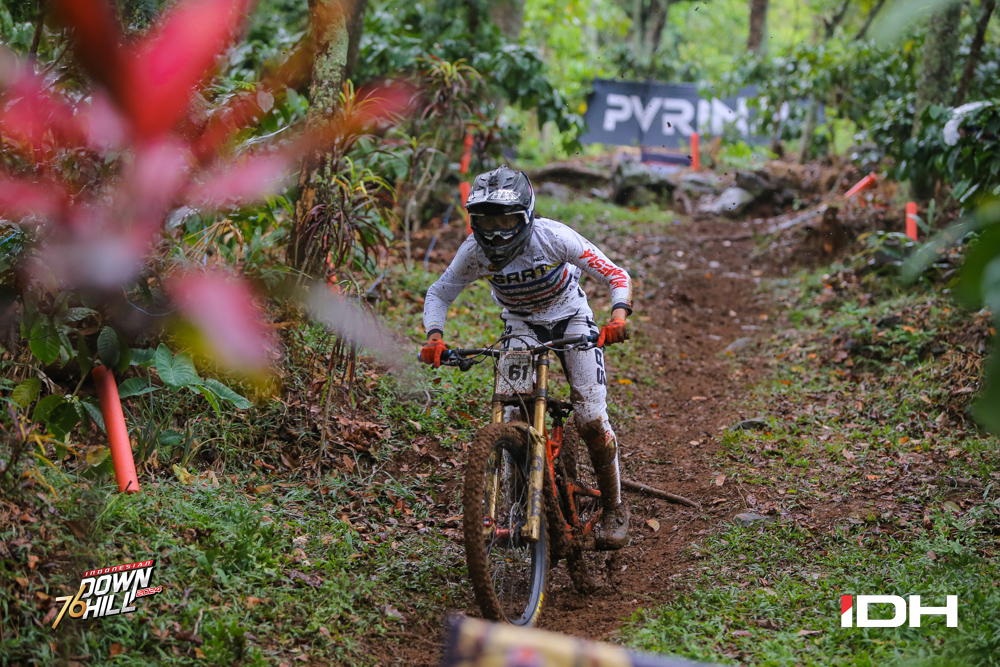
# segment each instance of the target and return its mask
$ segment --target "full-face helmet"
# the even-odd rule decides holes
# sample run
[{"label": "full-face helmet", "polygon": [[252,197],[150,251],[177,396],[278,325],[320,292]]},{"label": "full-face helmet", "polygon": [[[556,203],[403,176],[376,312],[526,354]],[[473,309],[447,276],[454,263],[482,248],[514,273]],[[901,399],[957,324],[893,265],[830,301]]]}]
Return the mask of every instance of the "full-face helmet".
[{"label": "full-face helmet", "polygon": [[530,240],[535,214],[535,197],[527,174],[502,166],[494,170],[477,176],[466,204],[475,240],[496,269],[502,268],[511,262],[524,248]]}]

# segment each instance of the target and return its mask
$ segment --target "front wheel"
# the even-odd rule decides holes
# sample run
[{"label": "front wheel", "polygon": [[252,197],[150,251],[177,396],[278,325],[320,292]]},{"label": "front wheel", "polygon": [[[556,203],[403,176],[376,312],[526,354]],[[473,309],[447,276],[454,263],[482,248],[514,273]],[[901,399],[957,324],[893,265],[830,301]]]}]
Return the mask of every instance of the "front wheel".
[{"label": "front wheel", "polygon": [[[539,541],[533,543],[526,541],[520,533],[527,519],[529,492],[529,445],[526,433],[509,424],[491,424],[480,430],[470,448],[462,497],[464,537],[467,567],[478,605],[484,617],[490,620],[509,622],[516,625],[530,626],[537,622],[542,610],[548,565],[548,545],[544,510],[540,517]],[[486,508],[489,497],[493,499],[493,509]]]}]

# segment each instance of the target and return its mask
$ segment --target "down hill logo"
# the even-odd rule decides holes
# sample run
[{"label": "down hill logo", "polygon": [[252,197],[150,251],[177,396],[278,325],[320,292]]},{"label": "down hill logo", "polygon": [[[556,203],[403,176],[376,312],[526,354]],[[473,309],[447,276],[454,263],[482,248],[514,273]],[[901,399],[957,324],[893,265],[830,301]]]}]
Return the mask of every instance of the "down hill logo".
[{"label": "down hill logo", "polygon": [[[903,597],[892,595],[857,595],[857,622],[853,623],[854,595],[841,595],[842,616],[841,627],[900,627],[909,619],[909,628],[921,628],[921,616],[941,615],[946,617],[946,626],[950,628],[958,628],[958,595],[947,595],[945,607],[921,606],[921,595],[909,595],[909,605]],[[894,613],[892,618],[869,618],[869,606],[876,604],[893,604]]]},{"label": "down hill logo", "polygon": [[[163,590],[160,586],[150,587],[151,576],[155,565],[155,559],[139,562],[96,569],[84,573],[79,590],[75,596],[56,597],[56,601],[64,603],[51,628],[56,629],[68,609],[70,618],[97,618],[134,612],[137,608],[133,604],[137,598],[156,594]],[[120,596],[120,605],[115,601]]]}]

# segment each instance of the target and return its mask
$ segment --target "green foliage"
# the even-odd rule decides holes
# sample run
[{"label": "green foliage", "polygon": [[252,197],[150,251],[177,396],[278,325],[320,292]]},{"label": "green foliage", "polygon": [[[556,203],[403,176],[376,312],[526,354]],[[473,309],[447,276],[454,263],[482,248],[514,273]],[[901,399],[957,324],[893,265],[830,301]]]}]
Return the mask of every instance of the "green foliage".
[{"label": "green foliage", "polygon": [[463,61],[483,75],[491,94],[480,98],[479,112],[485,118],[497,117],[500,99],[536,110],[542,122],[553,121],[561,131],[579,130],[583,123],[578,115],[570,111],[562,94],[549,80],[546,68],[538,49],[507,41],[496,27],[482,19],[487,14],[478,15],[478,10],[449,0],[421,0],[402,7],[389,8],[381,3],[374,3],[366,18],[357,79],[363,81],[389,75],[418,72],[421,59],[430,56],[445,62]]}]

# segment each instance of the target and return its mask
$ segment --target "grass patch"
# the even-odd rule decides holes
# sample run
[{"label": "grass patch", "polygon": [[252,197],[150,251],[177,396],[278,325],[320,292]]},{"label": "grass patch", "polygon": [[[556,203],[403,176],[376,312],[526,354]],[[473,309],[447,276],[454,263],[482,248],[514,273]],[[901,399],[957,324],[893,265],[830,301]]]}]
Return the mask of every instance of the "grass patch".
[{"label": "grass patch", "polygon": [[[719,462],[748,510],[769,516],[775,523],[741,527],[728,523],[689,551],[693,563],[675,601],[636,613],[621,636],[630,646],[700,659],[753,665],[996,664],[1000,661],[1000,567],[997,557],[1000,547],[1000,442],[971,423],[965,410],[978,383],[990,328],[984,317],[956,310],[945,298],[925,285],[903,290],[886,281],[841,270],[804,275],[772,285],[784,309],[783,326],[760,351],[772,371],[751,399],[746,411],[765,417],[764,429],[723,434]],[[840,594],[922,594],[924,603],[943,604],[945,594],[959,595],[959,629],[946,628],[943,619],[926,619],[922,628],[840,628]]]},{"label": "grass patch", "polygon": [[[983,558],[981,550],[994,551],[997,543],[991,532],[1000,526],[1000,505],[993,501],[963,515],[937,513],[934,530],[916,535],[884,533],[873,527],[855,526],[820,535],[794,524],[743,527],[731,526],[709,537],[694,554],[705,561],[682,576],[690,589],[668,604],[635,614],[623,630],[620,638],[633,648],[674,654],[700,660],[757,665],[834,665],[943,664],[994,665],[1000,663],[1000,590],[996,585],[1000,572],[995,560]],[[944,595],[959,596],[959,628],[946,628],[943,617],[924,617],[921,628],[840,628],[840,594],[877,594],[906,596],[920,593],[923,604],[944,604]]]}]

